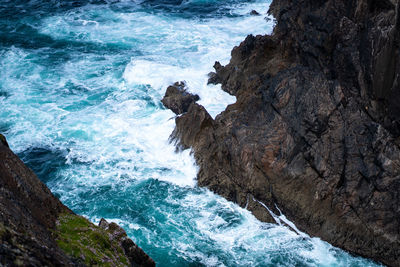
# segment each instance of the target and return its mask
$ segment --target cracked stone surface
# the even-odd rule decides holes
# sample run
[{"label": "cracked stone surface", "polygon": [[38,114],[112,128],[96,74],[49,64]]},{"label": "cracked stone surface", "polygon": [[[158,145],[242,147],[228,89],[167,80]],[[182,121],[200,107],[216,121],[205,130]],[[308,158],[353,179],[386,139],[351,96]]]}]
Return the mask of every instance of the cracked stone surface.
[{"label": "cracked stone surface", "polygon": [[[230,64],[223,66],[217,62],[214,66],[216,72],[210,75],[210,83],[222,83],[222,89],[235,96],[238,100],[213,120],[204,107],[193,102],[185,113],[176,118],[176,127],[172,135],[181,148],[191,148],[199,166],[198,183],[244,207],[250,194],[273,209],[275,204],[302,230],[313,236],[318,236],[334,245],[363,256],[394,266],[400,266],[400,94],[399,5],[397,1],[354,0],[304,1],[274,0],[269,11],[278,21],[272,35],[247,37],[241,44],[233,49]],[[262,221],[274,222],[263,206],[251,204],[246,206]]]}]

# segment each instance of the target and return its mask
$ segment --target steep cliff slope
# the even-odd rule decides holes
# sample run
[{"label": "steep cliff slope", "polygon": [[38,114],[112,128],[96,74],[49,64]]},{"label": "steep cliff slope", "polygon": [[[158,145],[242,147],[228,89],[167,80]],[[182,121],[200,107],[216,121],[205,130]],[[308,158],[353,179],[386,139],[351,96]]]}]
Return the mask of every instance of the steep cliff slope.
[{"label": "steep cliff slope", "polygon": [[99,227],[94,225],[84,218],[76,215],[52,195],[50,191],[36,176],[10,149],[4,136],[0,134],[0,266],[71,266],[102,265],[107,264],[111,266],[154,266],[154,262],[126,236],[125,231],[114,223],[109,224],[103,219]]},{"label": "steep cliff slope", "polygon": [[191,147],[199,167],[198,183],[252,210],[257,217],[265,221],[272,221],[268,212],[258,201],[263,202],[277,214],[281,211],[301,229],[349,251],[394,266],[400,266],[400,48],[400,25],[399,4],[393,0],[307,0],[302,1],[274,0],[269,11],[278,20],[273,35],[250,36],[232,51],[232,58],[228,66],[215,65],[216,73],[211,75],[210,82],[222,84],[223,90],[235,96],[238,100],[213,120],[203,107],[193,102],[182,115],[176,118],[176,127],[173,136],[182,148]]}]

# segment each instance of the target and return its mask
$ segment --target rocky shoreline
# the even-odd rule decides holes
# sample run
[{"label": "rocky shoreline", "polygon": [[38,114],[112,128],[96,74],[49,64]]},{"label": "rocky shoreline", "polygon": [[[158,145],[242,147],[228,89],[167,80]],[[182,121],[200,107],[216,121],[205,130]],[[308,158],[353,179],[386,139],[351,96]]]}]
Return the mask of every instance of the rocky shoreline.
[{"label": "rocky shoreline", "polygon": [[84,218],[75,214],[60,202],[38,178],[10,149],[5,137],[0,133],[0,266],[99,266],[103,265],[112,266],[155,266],[154,261],[126,235],[125,231],[115,223],[109,223],[102,218],[98,227]]},{"label": "rocky shoreline", "polygon": [[305,1],[273,0],[269,12],[278,20],[272,35],[249,36],[238,46],[233,49],[230,63],[224,67],[216,61],[209,82],[222,84],[222,89],[238,99],[214,120],[202,106],[196,103],[198,97],[189,94],[182,84],[174,84],[162,102],[180,116],[176,117],[176,127],[171,136],[182,149],[191,148],[199,168],[198,183],[252,211],[261,221],[274,222],[262,202],[277,214],[281,211],[302,230],[313,236],[317,236],[338,247],[392,266],[400,266],[400,42],[400,3],[394,0],[321,0]]}]

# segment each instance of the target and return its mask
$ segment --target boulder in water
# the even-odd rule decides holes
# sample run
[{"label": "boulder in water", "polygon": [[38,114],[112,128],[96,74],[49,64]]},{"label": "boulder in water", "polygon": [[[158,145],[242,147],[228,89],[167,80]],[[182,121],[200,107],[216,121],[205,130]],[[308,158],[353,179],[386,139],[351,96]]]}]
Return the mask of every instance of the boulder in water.
[{"label": "boulder in water", "polygon": [[255,10],[252,10],[250,13],[250,15],[255,16],[260,16],[261,14]]}]

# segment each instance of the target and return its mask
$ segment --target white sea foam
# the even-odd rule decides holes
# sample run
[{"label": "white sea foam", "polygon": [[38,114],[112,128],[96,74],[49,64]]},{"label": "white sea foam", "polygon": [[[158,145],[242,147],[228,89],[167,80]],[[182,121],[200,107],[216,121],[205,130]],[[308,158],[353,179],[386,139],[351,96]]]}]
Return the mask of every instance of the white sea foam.
[{"label": "white sea foam", "polygon": [[[260,222],[248,211],[204,189],[203,194],[187,194],[181,204],[186,214],[181,214],[189,224],[194,224],[197,231],[194,244],[189,245],[189,236],[174,241],[182,254],[189,258],[200,258],[202,262],[208,266],[245,266],[269,264],[283,255],[283,262],[285,266],[292,266],[304,261],[310,266],[341,266],[347,262],[344,253],[317,238],[311,238],[304,234],[300,235],[284,225],[276,225]],[[223,259],[213,258],[196,250],[196,245],[211,240],[215,249],[223,251],[227,258]],[[178,220],[177,225],[183,227]],[[233,214],[240,214],[239,218]]]},{"label": "white sea foam", "polygon": [[[59,52],[52,54],[51,48],[27,49],[13,47],[0,53],[0,89],[10,95],[0,98],[2,123],[8,124],[7,137],[14,151],[21,153],[33,147],[62,152],[65,157],[65,165],[53,174],[48,184],[52,191],[60,194],[61,200],[98,223],[100,215],[123,226],[134,240],[155,250],[154,255],[166,261],[160,255],[185,262],[201,263],[207,266],[251,266],[272,264],[295,265],[303,262],[311,266],[345,265],[356,261],[343,252],[318,239],[300,236],[285,226],[262,223],[247,211],[207,190],[195,188],[197,170],[189,150],[175,154],[175,147],[167,141],[174,127],[174,114],[161,106],[160,101],[167,86],[176,81],[185,80],[189,90],[200,95],[201,102],[214,117],[236,100],[222,91],[219,86],[207,85],[207,74],[216,60],[228,64],[232,47],[239,44],[248,33],[263,34],[272,29],[272,22],[266,22],[262,16],[249,16],[249,12],[254,9],[264,15],[269,7],[262,1],[240,4],[231,9],[231,18],[187,18],[143,11],[119,12],[109,6],[115,1],[108,1],[108,5],[90,5],[46,17],[34,25],[40,34],[48,36],[53,40],[72,43],[65,48],[67,55]],[[181,5],[199,4],[204,0],[188,0]],[[48,57],[54,57],[50,68],[46,64]],[[132,6],[132,1],[125,0],[125,5]],[[285,222],[283,214],[275,217]],[[360,260],[360,266],[366,263]]]},{"label": "white sea foam", "polygon": [[[184,19],[138,12],[128,13],[116,13],[112,10],[90,6],[81,8],[65,14],[44,19],[38,30],[54,39],[81,41],[105,44],[126,45],[134,51],[140,50],[142,54],[133,56],[120,78],[116,77],[112,66],[127,55],[101,55],[82,53],[71,54],[69,60],[59,65],[55,72],[48,74],[43,85],[44,68],[21,49],[10,50],[4,57],[5,69],[25,74],[25,79],[12,79],[18,73],[8,73],[1,76],[11,78],[4,82],[5,86],[13,89],[12,101],[7,101],[8,109],[27,113],[16,115],[18,121],[10,131],[10,142],[15,145],[17,152],[36,146],[68,151],[66,157],[69,168],[61,170],[59,175],[68,177],[69,182],[80,184],[101,184],[114,183],[120,179],[159,179],[185,186],[194,186],[197,169],[188,151],[176,154],[173,146],[167,143],[174,126],[173,113],[157,107],[166,87],[176,81],[185,80],[191,91],[200,95],[202,103],[214,117],[236,99],[221,91],[219,86],[207,85],[207,73],[211,71],[215,59],[227,64],[232,46],[240,42],[249,32],[260,33],[268,32],[269,26],[261,18],[247,17],[195,20],[191,23]],[[143,90],[145,96],[151,98],[155,106],[148,108],[148,99],[137,99],[138,91]],[[33,91],[32,83],[46,87],[47,93]],[[53,189],[67,194],[62,187],[55,184]],[[85,189],[78,186],[69,190],[80,192]],[[56,76],[56,72],[63,73],[61,77]],[[160,169],[170,169],[161,173]],[[60,98],[60,92],[66,94]]]},{"label": "white sea foam", "polygon": [[[75,20],[77,15],[84,17],[88,16],[83,9],[82,13],[74,14],[61,18],[55,17],[49,18],[40,30],[54,38],[80,38],[94,42],[107,42],[112,43],[116,40],[123,40],[124,44],[137,48],[142,52],[143,56],[134,56],[125,71],[123,77],[130,84],[149,84],[156,90],[165,91],[166,87],[176,81],[182,80],[186,81],[190,90],[200,95],[202,104],[215,116],[224,109],[226,105],[234,102],[235,98],[221,91],[219,86],[207,86],[207,75],[212,69],[214,61],[219,61],[223,64],[228,64],[232,47],[239,44],[247,34],[264,34],[272,29],[272,23],[265,22],[263,16],[252,16],[229,18],[195,20],[189,24],[186,19],[172,18],[159,14],[155,15],[137,12],[132,13],[116,14],[108,10],[102,11],[100,19],[92,24],[87,24],[87,20]],[[241,15],[249,13],[253,8],[264,14],[269,6],[263,3],[254,3],[250,5],[242,5],[233,11]],[[89,10],[94,16],[100,11]],[[110,21],[105,19],[111,17]]]}]

